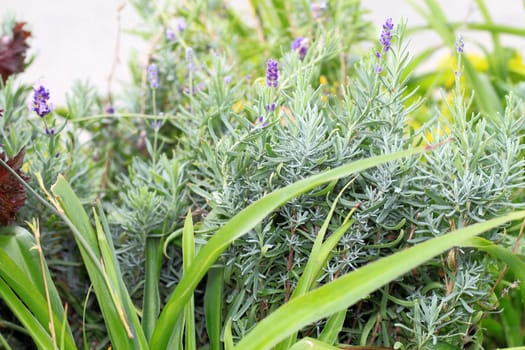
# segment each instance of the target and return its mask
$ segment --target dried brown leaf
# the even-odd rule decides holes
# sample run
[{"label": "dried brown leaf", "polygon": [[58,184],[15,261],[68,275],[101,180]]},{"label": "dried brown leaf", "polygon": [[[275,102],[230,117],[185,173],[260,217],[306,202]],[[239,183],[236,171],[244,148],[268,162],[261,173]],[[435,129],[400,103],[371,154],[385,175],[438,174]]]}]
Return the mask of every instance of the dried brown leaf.
[{"label": "dried brown leaf", "polygon": [[12,37],[6,36],[0,37],[0,74],[4,82],[12,74],[23,72],[27,49],[30,47],[29,46],[26,39],[31,36],[31,32],[24,30],[25,22],[16,22],[12,32]]},{"label": "dried brown leaf", "polygon": [[[13,224],[17,212],[24,204],[27,197],[25,187],[6,169],[4,167],[0,167],[0,225],[9,225]],[[25,149],[22,149],[17,155],[6,162],[9,167],[15,171],[23,179],[27,182],[28,178],[20,170],[23,164],[23,160],[25,153]],[[6,158],[5,153],[1,153],[0,158],[5,161]]]}]

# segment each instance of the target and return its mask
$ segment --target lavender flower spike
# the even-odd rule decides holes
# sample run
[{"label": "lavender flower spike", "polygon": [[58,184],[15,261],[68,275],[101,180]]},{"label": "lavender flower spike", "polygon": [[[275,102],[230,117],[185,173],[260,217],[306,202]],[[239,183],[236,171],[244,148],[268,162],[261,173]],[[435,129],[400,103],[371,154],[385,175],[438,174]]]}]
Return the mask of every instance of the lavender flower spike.
[{"label": "lavender flower spike", "polygon": [[297,52],[299,55],[300,60],[303,60],[307,52],[308,48],[308,41],[306,38],[302,37],[296,37],[298,38],[294,39],[291,45],[292,50]]},{"label": "lavender flower spike", "polygon": [[148,80],[152,89],[154,89],[158,88],[158,70],[156,65],[154,64],[150,64],[147,69],[148,75]]},{"label": "lavender flower spike", "polygon": [[392,36],[392,32],[394,28],[394,24],[392,22],[392,18],[387,18],[385,22],[382,27],[382,30],[379,41],[383,47],[383,52],[386,52],[390,49],[391,45]]},{"label": "lavender flower spike", "polygon": [[457,36],[456,45],[456,52],[460,54],[464,52],[464,44],[463,37],[460,35]]},{"label": "lavender flower spike", "polygon": [[327,8],[327,2],[325,1],[320,1],[322,2],[317,2],[313,3],[310,5],[310,9],[314,18],[317,19],[318,19],[322,16],[324,12]]},{"label": "lavender flower spike", "polygon": [[269,59],[267,63],[266,81],[268,87],[277,87],[278,85],[278,80],[279,76],[278,71],[278,64],[277,60]]},{"label": "lavender flower spike", "polygon": [[34,111],[41,117],[43,117],[50,113],[53,108],[52,104],[49,103],[50,95],[49,91],[41,82],[33,87],[33,98],[30,105],[30,109]]},{"label": "lavender flower spike", "polygon": [[176,19],[176,27],[179,32],[180,32],[184,31],[187,27],[187,23],[183,17],[179,17],[177,18]]},{"label": "lavender flower spike", "polygon": [[165,34],[166,38],[168,41],[172,41],[176,40],[176,36],[172,29],[168,27],[169,28],[166,28]]}]

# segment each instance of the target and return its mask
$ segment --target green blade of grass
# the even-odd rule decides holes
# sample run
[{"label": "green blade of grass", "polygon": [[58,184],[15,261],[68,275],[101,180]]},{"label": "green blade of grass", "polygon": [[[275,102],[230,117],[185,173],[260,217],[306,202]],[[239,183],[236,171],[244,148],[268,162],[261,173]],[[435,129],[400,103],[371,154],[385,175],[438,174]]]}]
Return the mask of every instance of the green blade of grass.
[{"label": "green blade of grass", "polygon": [[[70,349],[76,348],[70,327],[67,323],[66,315],[58,292],[50,277],[50,273],[46,264],[41,265],[37,251],[34,247],[36,243],[32,234],[21,227],[11,226],[0,229],[0,277],[26,306],[40,323],[44,329],[48,330],[50,318],[47,297],[44,285],[44,278],[46,278],[53,322],[56,329],[64,329],[57,339],[58,343],[66,343]],[[27,330],[32,334],[32,329]],[[43,276],[42,269],[45,271]]]},{"label": "green blade of grass", "polygon": [[[81,255],[103,315],[105,322],[113,347],[120,349],[148,349],[147,342],[130,297],[120,273],[113,246],[108,233],[103,228],[98,219],[96,221],[97,230],[95,231],[83,206],[71,187],[63,176],[59,176],[56,183],[52,186],[52,191],[58,201],[60,209],[69,221],[72,229],[77,231],[74,237],[78,244]],[[96,265],[99,261],[103,261],[102,268]],[[82,235],[83,243],[78,242]],[[98,260],[92,261],[94,255]]]},{"label": "green blade of grass", "polygon": [[224,276],[223,275],[223,268],[217,267],[213,267],[209,269],[207,276],[207,283],[204,302],[206,328],[209,340],[210,350],[221,350],[221,332],[223,293]]},{"label": "green blade of grass", "polygon": [[224,346],[225,350],[233,350],[234,348],[233,338],[232,334],[231,325],[231,319],[229,319],[226,324],[225,326],[224,335]]},{"label": "green blade of grass", "polygon": [[160,298],[159,287],[161,268],[161,262],[162,258],[160,246],[160,238],[156,237],[147,237],[145,247],[145,273],[144,290],[143,303],[142,326],[147,340],[150,339],[156,324],[157,317],[160,311]]},{"label": "green blade of grass", "polygon": [[[183,229],[182,238],[183,269],[184,274],[186,274],[194,259],[195,251],[195,243],[193,225],[191,209],[190,211],[189,209]],[[194,309],[194,298],[193,294],[185,306],[185,350],[196,350],[196,335]]]},{"label": "green blade of grass", "polygon": [[319,337],[319,340],[329,344],[333,344],[337,342],[339,333],[340,333],[343,327],[346,316],[346,309],[345,309],[331,315],[328,319]]},{"label": "green blade of grass", "polygon": [[53,349],[53,342],[51,337],[44,326],[39,321],[18,297],[4,280],[0,277],[0,295],[9,308],[16,316],[20,322],[30,333],[33,340],[39,349]]},{"label": "green blade of grass", "polygon": [[460,245],[472,237],[511,221],[525,218],[525,211],[519,211],[485,222],[473,225],[427,241],[405,250],[381,259],[367,265],[289,302],[281,307],[264,319],[236,345],[235,350],[261,350],[270,349],[291,334],[307,325],[351,306],[382,286],[432,258],[455,246]]}]

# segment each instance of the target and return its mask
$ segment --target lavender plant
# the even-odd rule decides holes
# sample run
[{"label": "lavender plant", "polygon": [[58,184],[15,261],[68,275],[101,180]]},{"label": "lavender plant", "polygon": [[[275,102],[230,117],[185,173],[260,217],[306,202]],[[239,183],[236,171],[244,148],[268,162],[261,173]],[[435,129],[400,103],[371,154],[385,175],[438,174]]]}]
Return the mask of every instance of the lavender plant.
[{"label": "lavender plant", "polygon": [[[497,120],[466,116],[468,104],[464,102],[459,85],[460,72],[449,72],[457,75],[456,97],[450,108],[455,120],[455,125],[442,125],[439,118],[416,133],[408,132],[407,121],[419,103],[408,104],[413,93],[406,90],[406,68],[409,62],[407,49],[402,40],[403,25],[394,30],[392,20],[388,19],[383,27],[378,53],[360,63],[343,92],[344,100],[332,99],[323,104],[321,87],[313,83],[320,78],[314,64],[325,44],[322,39],[311,44],[312,55],[303,61],[292,51],[281,59],[279,79],[285,83],[277,85],[276,60],[268,61],[267,83],[253,102],[254,115],[262,114],[267,124],[246,127],[239,132],[225,136],[215,145],[215,153],[204,152],[200,171],[213,177],[202,189],[212,210],[203,223],[212,227],[223,224],[242,208],[269,192],[327,168],[332,168],[351,160],[398,151],[418,142],[454,140],[420,159],[414,158],[389,163],[364,172],[354,179],[341,198],[327,230],[333,232],[342,225],[349,209],[360,207],[353,216],[355,222],[341,238],[316,282],[322,285],[383,256],[457,228],[494,217],[521,205],[513,203],[512,192],[523,185],[520,139],[524,129],[514,98],[510,97],[507,112]],[[440,342],[462,346],[469,329],[479,321],[484,311],[492,310],[490,288],[496,277],[483,266],[491,263],[486,257],[472,250],[452,250],[447,257],[437,259],[372,295],[347,312],[347,321],[338,341],[362,345],[395,346],[399,348],[425,348],[435,346]],[[235,241],[223,257],[226,291],[226,317],[232,319],[234,334],[240,339],[277,306],[289,301],[308,260],[315,239],[343,182],[318,189],[295,199],[267,218],[241,240]],[[319,336],[324,324],[320,322],[302,332]],[[269,113],[261,108],[274,100],[278,108]],[[499,235],[494,231],[492,239],[497,240]]]},{"label": "lavender plant", "polygon": [[[25,85],[15,94],[9,80],[0,95],[2,149],[11,157],[27,146],[29,184],[19,169],[0,158],[1,169],[32,197],[19,219],[46,212],[28,225],[33,234],[17,226],[7,227],[0,238],[0,294],[39,348],[75,349],[78,344],[126,349],[223,349],[300,349],[313,344],[326,349],[343,344],[404,349],[481,346],[482,330],[476,327],[488,312],[497,310],[492,292],[498,278],[485,251],[496,251],[522,277],[523,263],[504,246],[505,223],[525,217],[525,212],[507,213],[523,206],[516,198],[523,185],[521,101],[510,95],[502,115],[468,115],[469,105],[460,86],[462,67],[448,73],[456,79],[454,98],[448,105],[455,122],[449,123],[434,109],[429,123],[415,131],[407,123],[420,106],[417,91],[409,89],[410,57],[404,38],[405,24],[386,19],[375,50],[356,62],[348,51],[366,28],[358,2],[335,1],[307,6],[303,1],[282,2],[253,1],[260,43],[251,50],[241,50],[253,37],[230,9],[199,1],[174,11],[169,3],[133,1],[148,22],[145,34],[160,33],[146,65],[133,65],[135,80],[126,101],[102,101],[87,84],[76,84],[65,110],[51,107],[52,93],[41,83],[32,90]],[[236,34],[236,53],[224,49],[224,40],[201,28],[218,18],[215,29]],[[81,270],[61,264],[66,257],[82,263]],[[63,306],[60,292],[76,311],[71,316]],[[339,79],[341,88],[328,89],[328,80]],[[467,48],[457,41],[458,62]],[[91,284],[97,301],[84,295]],[[341,33],[343,23],[355,31]],[[285,6],[307,10],[285,12]],[[84,207],[89,202],[94,207],[90,215]],[[485,239],[471,239],[485,231]],[[68,283],[59,283],[65,272]],[[15,125],[21,133],[13,135]]]}]

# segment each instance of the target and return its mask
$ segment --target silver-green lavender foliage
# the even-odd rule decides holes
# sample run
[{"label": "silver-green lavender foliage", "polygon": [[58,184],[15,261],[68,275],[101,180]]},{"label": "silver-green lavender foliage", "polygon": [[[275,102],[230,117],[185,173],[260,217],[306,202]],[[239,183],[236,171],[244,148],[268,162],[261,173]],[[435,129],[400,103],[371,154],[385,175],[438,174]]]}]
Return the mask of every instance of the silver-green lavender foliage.
[{"label": "silver-green lavender foliage", "polygon": [[[185,214],[188,204],[185,200],[185,170],[186,164],[175,157],[170,159],[163,153],[158,160],[145,160],[135,157],[128,169],[128,173],[121,175],[119,180],[121,188],[119,204],[109,205],[110,221],[117,226],[114,231],[116,236],[115,241],[123,275],[127,284],[136,296],[140,296],[141,283],[144,279],[145,247],[147,239],[157,239],[176,233]],[[163,296],[167,296],[170,291],[169,287],[179,280],[181,263],[180,254],[174,245],[170,245],[166,251],[170,259],[166,260],[161,276]],[[137,290],[133,289],[138,286]]]},{"label": "silver-green lavender foliage", "polygon": [[[354,215],[355,223],[342,238],[317,282],[324,283],[374,260],[416,243],[466,225],[488,219],[516,207],[511,195],[516,188],[523,185],[521,138],[523,134],[523,121],[518,110],[520,102],[509,96],[505,115],[483,117],[466,115],[468,106],[458,85],[450,109],[454,122],[445,125],[437,112],[433,121],[414,134],[407,126],[410,114],[419,104],[410,103],[413,91],[406,91],[405,84],[409,56],[399,28],[389,51],[381,56],[382,71],[377,69],[377,58],[371,55],[358,63],[343,90],[343,98],[325,97],[323,87],[318,85],[320,63],[335,50],[323,38],[313,43],[309,54],[303,62],[291,51],[280,57],[280,88],[255,85],[256,95],[241,115],[253,116],[254,123],[227,134],[201,152],[200,171],[210,177],[197,183],[212,209],[204,224],[211,227],[219,225],[250,203],[263,195],[314,173],[358,159],[408,148],[418,142],[441,142],[445,143],[422,157],[393,162],[365,172],[355,177],[316,190],[293,200],[263,221],[261,225],[232,245],[221,260],[226,269],[227,317],[232,317],[235,334],[241,336],[274,308],[287,301],[305,265],[317,231],[322,224],[337,193],[349,180],[353,182],[340,201],[329,230],[336,230],[352,208],[358,208]],[[479,321],[482,310],[490,309],[490,287],[496,278],[485,268],[488,258],[474,251],[456,249],[391,284],[350,309],[340,341],[417,349],[434,347],[439,341],[461,346],[471,326]],[[269,111],[264,107],[272,103],[277,105],[276,111]],[[305,332],[316,332],[322,322]],[[493,232],[490,237],[496,239],[499,232]],[[266,124],[257,123],[261,115]]]}]

